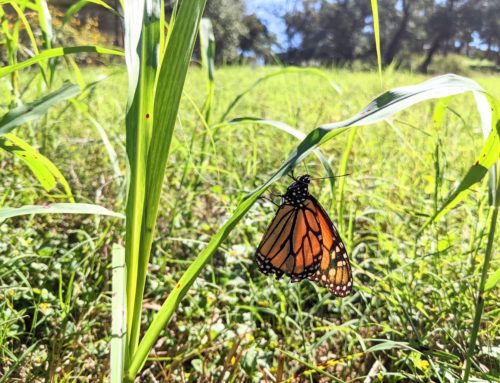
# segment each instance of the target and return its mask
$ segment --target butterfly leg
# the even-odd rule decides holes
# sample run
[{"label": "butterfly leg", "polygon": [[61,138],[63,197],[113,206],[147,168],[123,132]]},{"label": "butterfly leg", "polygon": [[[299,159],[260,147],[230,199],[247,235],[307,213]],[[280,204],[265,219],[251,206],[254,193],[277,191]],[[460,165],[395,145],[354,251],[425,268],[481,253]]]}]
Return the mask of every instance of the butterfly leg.
[{"label": "butterfly leg", "polygon": [[297,181],[296,177],[294,175],[294,170],[291,171],[291,172],[287,174],[290,178],[292,178],[293,181]]},{"label": "butterfly leg", "polygon": [[269,194],[274,197],[276,197],[283,198],[284,196],[284,194],[278,193],[271,191],[270,190]]},{"label": "butterfly leg", "polygon": [[269,198],[264,196],[257,197],[260,199],[266,200],[274,204],[275,206],[280,207],[280,205],[279,205],[273,201],[273,200]]}]

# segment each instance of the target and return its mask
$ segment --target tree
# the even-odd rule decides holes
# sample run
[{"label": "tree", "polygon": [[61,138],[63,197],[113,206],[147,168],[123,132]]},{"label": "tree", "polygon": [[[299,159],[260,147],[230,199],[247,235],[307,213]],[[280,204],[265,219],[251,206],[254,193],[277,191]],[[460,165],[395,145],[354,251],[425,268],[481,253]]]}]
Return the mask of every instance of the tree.
[{"label": "tree", "polygon": [[257,57],[264,58],[267,62],[273,54],[273,45],[277,44],[276,37],[275,35],[269,32],[267,28],[255,14],[253,14],[244,16],[242,21],[246,29],[246,33],[240,35],[239,42],[239,46],[241,53],[241,57],[250,53],[252,53]]},{"label": "tree", "polygon": [[239,49],[240,36],[247,34],[246,26],[243,22],[243,18],[245,14],[245,7],[244,0],[208,0],[204,16],[209,18],[212,22],[216,44],[216,61],[220,63],[231,63],[236,61],[239,57],[238,47]]},{"label": "tree", "polygon": [[330,2],[319,0],[304,0],[302,10],[297,10],[285,15],[288,36],[291,41],[296,40],[300,41],[297,47],[293,47],[289,54],[289,58],[309,61],[315,60],[325,64],[333,62],[339,64],[353,60],[368,44],[364,31],[370,11],[369,2],[358,0],[349,0]]},{"label": "tree", "polygon": [[[380,20],[380,32],[383,60],[386,65],[391,63],[398,56],[407,57],[414,53],[426,55],[419,66],[419,71],[426,72],[436,54],[454,52],[464,54],[488,55],[500,63],[500,36],[500,0],[378,0]],[[296,9],[285,14],[284,18],[291,47],[282,57],[285,61],[299,63],[310,61],[316,61],[324,64],[349,62],[355,59],[363,59],[374,56],[375,49],[370,4],[367,0],[299,0]]]},{"label": "tree", "polygon": [[500,47],[500,2],[497,0],[487,0],[482,2],[480,17],[481,23],[479,30],[479,34],[481,41],[486,47],[486,55],[495,60],[497,64],[500,64],[500,53],[499,55]]}]

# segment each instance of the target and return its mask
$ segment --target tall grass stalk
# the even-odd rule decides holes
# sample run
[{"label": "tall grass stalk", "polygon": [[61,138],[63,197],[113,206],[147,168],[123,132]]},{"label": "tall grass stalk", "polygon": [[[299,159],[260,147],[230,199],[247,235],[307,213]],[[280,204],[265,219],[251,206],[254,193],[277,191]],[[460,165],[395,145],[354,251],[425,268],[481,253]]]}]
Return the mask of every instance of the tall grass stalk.
[{"label": "tall grass stalk", "polygon": [[159,24],[159,18],[161,7],[160,1],[144,2],[127,1],[125,9],[125,23],[128,28],[126,38],[127,63],[129,72],[129,104],[126,119],[126,146],[130,169],[129,187],[126,210],[127,219],[126,230],[126,245],[125,249],[127,270],[127,342],[129,355],[133,355],[138,341],[143,288],[139,275],[139,268],[144,267],[140,260],[141,227],[145,208],[146,172],[148,149],[151,138],[153,123],[154,93],[157,66],[157,50],[162,29]]},{"label": "tall grass stalk", "polygon": [[376,49],[377,62],[380,83],[382,86],[382,60],[381,53],[380,34],[378,4],[378,0],[371,0],[371,4],[373,21],[374,37]]},{"label": "tall grass stalk", "polygon": [[[477,293],[476,301],[476,305],[473,326],[470,335],[464,370],[464,382],[468,382],[469,380],[472,361],[475,351],[477,338],[484,307],[484,300],[485,288],[488,276],[491,261],[493,257],[493,247],[494,239],[500,206],[500,178],[497,173],[497,184],[494,203],[490,210],[491,212],[491,221],[489,227],[489,231],[487,244],[485,252],[483,264],[481,268],[481,277]],[[500,130],[500,124],[496,127]]]},{"label": "tall grass stalk", "polygon": [[[129,74],[129,105],[126,122],[127,130],[127,150],[130,166],[130,183],[127,206],[126,251],[127,279],[127,349],[124,366],[127,381],[132,381],[145,360],[150,348],[138,356],[136,350],[139,340],[142,311],[142,303],[149,260],[154,233],[165,169],[183,87],[205,3],[205,0],[182,2],[175,16],[175,21],[171,20],[167,40],[160,37],[164,29],[162,23],[163,2],[158,0],[137,2],[131,0],[126,3],[126,21],[127,63]],[[157,62],[158,52],[164,51],[160,44],[164,40],[166,45],[161,65]],[[139,362],[130,368],[130,361]]]}]

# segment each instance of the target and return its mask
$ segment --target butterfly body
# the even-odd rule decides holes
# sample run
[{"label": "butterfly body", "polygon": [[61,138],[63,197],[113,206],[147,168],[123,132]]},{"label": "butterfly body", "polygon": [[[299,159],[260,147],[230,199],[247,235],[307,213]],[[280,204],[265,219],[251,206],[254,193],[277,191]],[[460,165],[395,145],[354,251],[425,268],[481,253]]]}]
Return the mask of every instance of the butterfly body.
[{"label": "butterfly body", "polygon": [[278,279],[284,274],[288,275],[292,282],[297,282],[305,278],[321,283],[337,296],[347,296],[352,290],[352,275],[347,252],[338,232],[325,211],[319,203],[308,191],[310,180],[309,175],[304,175],[295,180],[288,188],[282,199],[282,203],[267,230],[257,250],[256,257],[256,262],[260,270],[265,274],[275,274]]}]

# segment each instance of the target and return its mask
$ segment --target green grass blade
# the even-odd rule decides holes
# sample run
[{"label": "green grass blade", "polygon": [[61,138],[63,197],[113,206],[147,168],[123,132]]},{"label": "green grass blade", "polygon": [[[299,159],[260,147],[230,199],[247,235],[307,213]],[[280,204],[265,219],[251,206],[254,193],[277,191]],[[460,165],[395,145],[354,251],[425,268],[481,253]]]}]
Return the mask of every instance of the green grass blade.
[{"label": "green grass blade", "polygon": [[25,123],[37,120],[47,112],[49,108],[63,101],[77,96],[80,92],[80,88],[76,85],[66,81],[59,89],[35,101],[16,107],[5,114],[0,120],[0,134],[4,134],[9,132],[16,127]]},{"label": "green grass blade", "polygon": [[38,46],[31,27],[22,10],[17,3],[13,1],[14,2],[10,2],[10,4],[16,12],[19,18],[22,22],[29,39],[30,39],[31,44],[34,54],[37,55],[39,54]]},{"label": "green grass blade", "polygon": [[43,44],[46,49],[50,49],[52,44],[53,34],[52,24],[51,17],[46,0],[36,0],[37,9],[38,17],[43,39]]},{"label": "green grass blade", "polygon": [[[152,133],[151,143],[148,154],[147,169],[145,214],[142,229],[139,265],[139,272],[137,280],[138,289],[135,295],[136,299],[135,304],[135,317],[139,317],[141,313],[142,291],[144,287],[148,263],[156,221],[167,159],[185,79],[191,58],[201,18],[206,0],[194,0],[181,3],[172,31],[167,44],[156,87],[155,102],[153,117],[155,128]],[[144,354],[134,355],[128,376],[133,379],[146,358],[149,349]],[[139,321],[137,322],[134,331],[138,332]]]},{"label": "green grass blade", "polygon": [[[37,13],[38,19],[38,24],[40,28],[42,37],[41,42],[44,50],[48,50],[52,48],[52,43],[54,39],[54,35],[52,23],[52,18],[46,0],[35,0],[35,9]],[[42,72],[43,77],[46,84],[50,89],[54,78],[54,73],[57,66],[57,61],[53,59],[47,61],[48,66],[45,66],[45,63],[39,63],[44,66],[44,70]],[[46,71],[47,67],[49,69],[47,77]]]},{"label": "green grass blade", "polygon": [[114,176],[115,176],[117,180],[123,175],[120,169],[118,157],[112,145],[104,128],[88,111],[86,105],[76,100],[72,100],[73,105],[94,125],[108,154],[108,157],[114,172]]},{"label": "green grass blade", "polygon": [[105,2],[101,0],[79,0],[74,4],[69,7],[64,16],[63,21],[63,25],[64,25],[78,12],[84,7],[89,4],[91,3],[99,5],[105,8],[113,13],[117,16],[119,17],[120,16],[118,12]]},{"label": "green grass blade", "polygon": [[[129,101],[126,119],[126,146],[130,169],[130,179],[126,211],[127,216],[126,239],[127,287],[127,329],[129,355],[133,354],[138,341],[140,327],[143,285],[138,278],[140,268],[144,267],[140,260],[140,249],[142,224],[144,217],[147,156],[152,133],[154,109],[154,93],[158,64],[157,60],[162,28],[160,24],[161,4],[159,0],[145,2],[141,1],[128,1],[125,10],[126,32],[126,56],[129,79]],[[137,301],[138,307],[134,307]]]},{"label": "green grass blade", "polygon": [[36,214],[72,214],[95,215],[101,215],[114,217],[124,219],[124,215],[110,210],[98,205],[82,203],[54,203],[56,204],[38,205],[27,205],[17,208],[0,208],[0,221],[10,218],[18,216]]},{"label": "green grass blade", "polygon": [[[345,233],[344,228],[344,206],[345,208],[344,197],[345,184],[346,178],[341,176],[339,183],[337,201],[338,227],[338,229],[341,234]],[[354,142],[357,132],[358,128],[354,127],[349,134],[346,146],[343,151],[339,172],[341,174],[347,174],[347,170],[349,158]]]},{"label": "green grass blade", "polygon": [[60,57],[64,55],[71,54],[84,53],[93,52],[101,54],[106,54],[122,56],[125,54],[122,51],[118,50],[89,45],[89,46],[61,47],[49,49],[45,50],[39,54],[31,58],[19,63],[0,68],[0,78],[5,76],[8,74],[40,62],[51,58]]},{"label": "green grass blade", "polygon": [[210,82],[213,82],[215,78],[215,39],[213,31],[213,27],[210,19],[206,18],[202,18],[200,25],[200,48],[202,61],[202,65],[205,69],[207,73],[207,77]]},{"label": "green grass blade", "polygon": [[72,203],[74,200],[69,184],[57,167],[48,159],[23,140],[11,133],[4,135],[0,135],[0,147],[6,151],[12,153],[26,164],[47,192],[49,192],[55,188],[58,182],[63,186],[67,197]]},{"label": "green grass blade", "polygon": [[13,372],[18,372],[18,368],[21,364],[25,358],[26,358],[31,355],[37,346],[39,341],[35,341],[31,346],[26,349],[20,357],[16,359],[14,363],[10,366],[9,365],[9,369],[4,371],[2,376],[0,378],[0,383],[8,382],[7,381],[7,380]]},{"label": "green grass blade", "polygon": [[126,346],[126,281],[125,258],[125,249],[121,246],[115,243],[112,250],[112,325],[111,329],[110,354],[111,383],[123,383]]},{"label": "green grass blade", "polygon": [[[200,49],[202,62],[202,66],[207,74],[207,94],[203,109],[204,109],[204,118],[207,125],[211,125],[211,116],[215,90],[215,39],[213,31],[213,27],[210,19],[206,18],[201,19],[199,31]],[[203,153],[206,140],[206,133],[202,139],[203,143],[201,152]],[[203,157],[201,161],[203,163]]]},{"label": "green grass blade", "polygon": [[[472,365],[472,359],[475,353],[477,337],[481,323],[481,318],[483,313],[485,300],[484,297],[488,280],[488,275],[490,264],[494,255],[493,250],[494,239],[500,206],[500,178],[496,188],[496,193],[493,206],[492,207],[490,226],[488,236],[488,240],[481,272],[481,277],[477,293],[475,313],[473,325],[470,336],[464,370],[464,382],[469,382],[470,369]],[[500,129],[500,121],[496,126]]]},{"label": "green grass blade", "polygon": [[341,88],[328,78],[328,77],[324,72],[318,69],[314,68],[309,68],[289,67],[287,68],[281,69],[266,75],[258,79],[242,92],[236,96],[233,100],[228,106],[222,115],[219,121],[221,122],[225,120],[228,115],[231,111],[245,95],[251,91],[255,88],[261,83],[266,81],[274,77],[288,74],[293,73],[303,73],[318,76],[326,80],[329,85],[339,94],[341,93]]},{"label": "green grass blade", "polygon": [[425,100],[446,97],[467,92],[484,91],[477,83],[469,79],[453,75],[446,75],[431,79],[420,84],[394,89],[384,93],[374,100],[356,115],[346,120],[335,123],[323,125],[309,133],[270,179],[264,184],[243,199],[227,222],[219,229],[206,246],[189,267],[165,301],[151,324],[139,346],[131,362],[129,373],[129,378],[133,378],[145,361],[148,354],[156,340],[167,324],[183,298],[205,265],[220,245],[244,216],[264,191],[280,178],[289,172],[312,151],[320,145],[353,127],[372,124],[383,121],[396,113]]},{"label": "green grass blade", "polygon": [[378,0],[371,0],[371,4],[373,20],[374,37],[375,41],[377,59],[378,69],[380,82],[382,85],[382,61],[381,52],[380,35],[378,5]]},{"label": "green grass blade", "polygon": [[147,138],[147,122],[139,116],[143,114],[141,108],[142,92],[147,91],[146,84],[139,80],[145,77],[140,73],[145,71],[141,64],[143,43],[141,39],[145,4],[143,0],[135,1],[126,1],[124,9],[124,27],[125,31],[124,40],[128,80],[128,89],[127,112],[125,121],[126,129],[126,147],[129,170],[126,218],[125,258],[127,277],[126,304],[127,348],[125,352],[127,361],[129,356],[128,349],[131,331],[134,299],[136,288],[137,262],[140,243],[140,237],[144,199],[145,167],[147,152],[146,142]]}]

